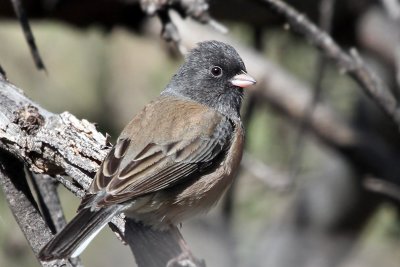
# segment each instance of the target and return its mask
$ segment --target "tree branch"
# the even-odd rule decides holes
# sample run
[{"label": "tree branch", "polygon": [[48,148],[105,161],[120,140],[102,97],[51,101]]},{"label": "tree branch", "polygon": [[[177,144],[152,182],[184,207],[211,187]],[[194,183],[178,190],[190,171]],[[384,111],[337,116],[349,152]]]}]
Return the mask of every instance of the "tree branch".
[{"label": "tree branch", "polygon": [[[11,155],[5,152],[0,150],[0,184],[6,197],[9,206],[17,222],[18,223],[35,255],[37,255],[42,247],[52,238],[52,234],[38,211],[32,196],[25,177],[23,164]],[[40,262],[41,265],[45,267],[57,266],[79,266],[64,260],[58,260],[50,263],[44,262]]]},{"label": "tree branch", "polygon": [[[228,37],[217,33],[208,31],[194,23],[180,20],[176,15],[173,19],[183,36],[182,42],[188,47],[192,47],[202,39],[211,39],[220,40],[234,45],[243,59],[249,72],[258,82],[256,87],[248,89],[257,95],[257,99],[262,103],[267,104],[293,122],[297,122],[304,118],[308,106],[312,98],[312,89],[298,79],[255,51],[244,47]],[[387,144],[378,136],[369,133],[361,132],[344,120],[325,102],[318,102],[309,120],[308,129],[324,144],[335,151],[344,158],[358,171],[363,174],[370,174],[392,183],[400,185],[400,165],[396,162],[400,160],[398,154],[391,146]]]},{"label": "tree branch", "polygon": [[397,125],[400,129],[400,111],[399,104],[388,88],[384,83],[362,60],[358,53],[355,49],[351,49],[349,53],[344,52],[334,40],[325,32],[321,30],[305,16],[297,11],[281,0],[259,0],[266,4],[280,15],[284,16],[293,29],[299,32],[312,42],[315,46],[323,51],[327,57],[335,61],[343,72],[347,72],[361,87],[364,91]]},{"label": "tree branch", "polygon": [[[106,138],[96,130],[94,125],[85,120],[79,120],[69,113],[55,114],[44,109],[24,96],[21,90],[4,81],[0,81],[0,150],[6,151],[24,162],[33,172],[55,176],[58,180],[70,190],[81,196],[83,191],[88,188],[91,180],[109,149]],[[162,245],[166,243],[170,246],[176,244],[180,249],[181,253],[175,266],[186,266],[187,262],[195,266],[204,266],[197,263],[201,261],[194,261],[191,253],[187,254],[187,247],[181,248],[182,239],[175,235],[164,233],[159,234],[164,235],[162,244],[153,243],[158,241],[149,235],[147,244],[141,244],[143,249],[148,249],[148,244],[152,245],[151,249],[155,249],[171,260],[177,260],[175,250],[173,255],[168,247]],[[112,229],[124,240],[128,242],[134,253],[138,245],[125,231],[125,221],[118,216],[112,219]],[[152,255],[143,256],[142,266],[148,266],[146,260],[150,262],[154,260]],[[33,248],[37,250],[46,243],[44,241]],[[64,175],[71,176],[74,182],[69,181]],[[46,242],[51,238],[50,230],[46,240]],[[131,221],[126,226],[130,229]],[[23,221],[21,228],[26,227]],[[6,195],[10,194],[7,190]]]},{"label": "tree branch", "polygon": [[[294,181],[300,171],[301,161],[304,148],[304,136],[306,131],[308,127],[310,117],[314,111],[317,103],[321,100],[323,91],[323,80],[326,72],[327,64],[327,59],[321,54],[319,54],[315,63],[315,69],[313,89],[313,93],[312,98],[310,104],[306,107],[305,116],[300,122],[300,123],[297,135],[295,138],[295,144],[294,148],[293,153],[290,160],[289,166],[292,178],[290,179]],[[335,0],[322,0],[319,4],[320,13],[319,24],[321,28],[325,31],[329,33],[331,29]]]}]

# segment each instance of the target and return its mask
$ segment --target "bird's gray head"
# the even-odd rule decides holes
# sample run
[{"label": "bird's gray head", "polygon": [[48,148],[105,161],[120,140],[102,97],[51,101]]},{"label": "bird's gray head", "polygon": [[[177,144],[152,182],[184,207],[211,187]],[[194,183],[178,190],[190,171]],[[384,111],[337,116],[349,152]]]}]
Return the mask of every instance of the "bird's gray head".
[{"label": "bird's gray head", "polygon": [[202,42],[187,55],[184,63],[172,79],[162,94],[179,96],[191,99],[214,109],[229,117],[238,118],[243,95],[243,88],[255,83],[254,79],[246,74],[246,68],[240,56],[232,46],[218,41],[207,41]]}]

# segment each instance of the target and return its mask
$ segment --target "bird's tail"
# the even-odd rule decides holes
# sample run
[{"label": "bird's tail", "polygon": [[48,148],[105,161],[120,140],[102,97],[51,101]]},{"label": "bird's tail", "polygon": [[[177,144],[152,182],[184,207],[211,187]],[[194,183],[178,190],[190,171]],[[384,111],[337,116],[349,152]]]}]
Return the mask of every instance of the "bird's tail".
[{"label": "bird's tail", "polygon": [[72,257],[78,257],[90,242],[111,219],[115,215],[121,210],[122,206],[110,206],[108,207],[102,208],[96,211],[91,211],[90,208],[85,208],[79,211],[77,215],[66,225],[64,229],[60,232],[42,248],[39,254],[39,259],[46,261],[57,259],[64,259]]}]

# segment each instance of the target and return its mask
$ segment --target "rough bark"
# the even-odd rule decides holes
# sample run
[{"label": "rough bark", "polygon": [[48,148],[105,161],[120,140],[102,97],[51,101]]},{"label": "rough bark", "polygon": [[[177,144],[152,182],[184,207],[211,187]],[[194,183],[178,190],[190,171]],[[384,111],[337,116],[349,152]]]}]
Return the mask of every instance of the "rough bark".
[{"label": "rough bark", "polygon": [[[85,120],[79,120],[70,113],[54,114],[44,109],[24,96],[21,90],[3,80],[0,83],[0,151],[9,153],[16,157],[26,165],[32,172],[54,176],[65,186],[77,195],[82,197],[99,165],[109,149],[109,145],[105,137],[97,131],[95,125]],[[149,246],[158,251],[175,264],[170,266],[184,266],[189,263],[193,266],[203,266],[188,252],[188,248],[180,246],[184,241],[181,236],[156,231],[152,231],[147,238],[147,243],[143,243],[139,246],[145,250]],[[25,202],[20,202],[11,201],[9,205],[16,204],[12,212],[23,211],[24,215],[29,214],[28,221],[20,221],[21,228],[24,229],[31,224],[39,227],[27,228],[35,233],[26,236],[35,253],[50,239],[51,233],[37,210],[26,213]],[[134,253],[138,245],[134,240],[125,234],[125,221],[119,216],[113,219],[112,229],[121,236],[123,240],[127,241]],[[3,173],[2,182],[7,198],[15,198],[16,192],[8,189],[11,176]],[[153,254],[146,254],[141,257],[141,266],[156,266],[151,264],[154,258]],[[50,217],[60,217],[54,211],[59,212],[48,206]],[[4,168],[11,168],[10,162],[2,162],[6,159],[0,158]],[[141,229],[134,222],[130,222],[136,226],[128,225],[129,229]],[[19,162],[19,177],[23,172],[23,165]],[[175,244],[179,249],[171,251],[169,247]],[[41,220],[41,224],[33,223],[33,215],[36,222]],[[68,180],[67,176],[72,177],[73,181]],[[173,228],[172,233],[179,230]],[[40,184],[37,188],[44,188]],[[58,229],[60,225],[55,225]]]}]

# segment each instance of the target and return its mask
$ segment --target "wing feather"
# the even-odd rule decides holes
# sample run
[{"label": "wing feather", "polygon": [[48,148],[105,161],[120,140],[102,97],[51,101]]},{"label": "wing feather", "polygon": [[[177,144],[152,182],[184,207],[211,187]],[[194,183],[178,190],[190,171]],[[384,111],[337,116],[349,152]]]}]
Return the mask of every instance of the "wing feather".
[{"label": "wing feather", "polygon": [[[131,127],[144,125],[149,132],[134,136],[122,136],[103,162],[99,172],[97,173],[91,189],[92,193],[96,194],[96,206],[103,206],[123,202],[133,198],[168,188],[178,183],[198,177],[204,169],[219,163],[212,161],[229,147],[233,125],[228,119],[220,114],[207,112],[205,116],[198,106],[193,106],[191,111],[194,118],[188,117],[186,124],[174,131],[169,131],[170,125],[160,125],[160,131],[165,135],[161,137],[157,136],[150,130],[157,127],[154,121],[147,121],[145,115],[150,113],[141,114],[145,122],[132,120],[134,125],[127,125]],[[199,113],[194,113],[193,109],[199,109]],[[137,142],[135,137],[143,139]],[[176,118],[171,118],[172,123]],[[197,132],[192,130],[196,128]]]}]

